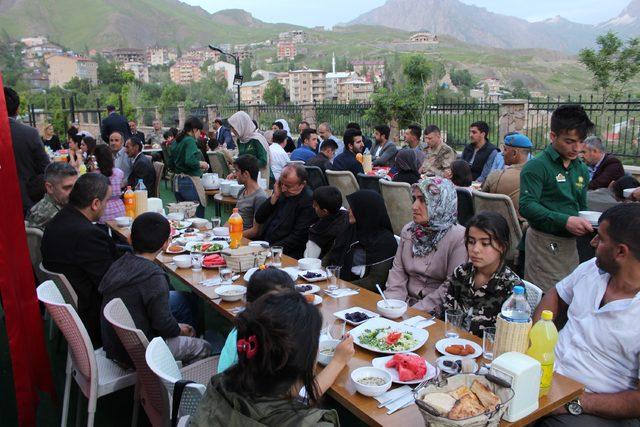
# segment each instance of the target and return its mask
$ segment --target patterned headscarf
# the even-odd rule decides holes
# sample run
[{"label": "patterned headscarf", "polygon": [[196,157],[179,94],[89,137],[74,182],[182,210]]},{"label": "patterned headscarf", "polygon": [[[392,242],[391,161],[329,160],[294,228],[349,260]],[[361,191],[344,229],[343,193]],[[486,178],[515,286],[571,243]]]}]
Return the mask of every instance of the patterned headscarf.
[{"label": "patterned headscarf", "polygon": [[426,255],[436,250],[439,242],[451,227],[457,223],[457,197],[454,185],[450,180],[439,177],[427,177],[415,185],[424,195],[427,205],[428,221],[426,225],[418,224],[414,222],[409,229],[412,235],[413,249],[414,255],[421,257]]}]

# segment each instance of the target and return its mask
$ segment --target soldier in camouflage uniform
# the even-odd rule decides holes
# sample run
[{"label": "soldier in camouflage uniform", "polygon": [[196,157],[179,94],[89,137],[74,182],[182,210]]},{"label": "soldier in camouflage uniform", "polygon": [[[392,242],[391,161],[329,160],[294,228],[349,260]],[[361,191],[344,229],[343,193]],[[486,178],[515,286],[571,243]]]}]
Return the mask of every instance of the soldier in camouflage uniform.
[{"label": "soldier in camouflage uniform", "polygon": [[435,125],[429,125],[424,132],[424,138],[427,145],[426,153],[426,157],[419,172],[432,176],[441,176],[447,178],[451,178],[451,164],[456,158],[456,152],[441,140],[441,130]]},{"label": "soldier in camouflage uniform", "polygon": [[71,190],[78,177],[78,174],[75,168],[66,162],[54,162],[49,164],[45,170],[45,176],[44,176],[46,192],[45,196],[35,205],[30,210],[27,217],[27,226],[43,230],[48,222],[67,204]]}]

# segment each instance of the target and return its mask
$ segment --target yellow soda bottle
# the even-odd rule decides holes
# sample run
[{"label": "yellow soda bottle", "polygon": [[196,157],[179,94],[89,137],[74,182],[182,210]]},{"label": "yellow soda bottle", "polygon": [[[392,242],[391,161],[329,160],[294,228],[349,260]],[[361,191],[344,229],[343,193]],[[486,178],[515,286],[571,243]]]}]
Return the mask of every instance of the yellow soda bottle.
[{"label": "yellow soda bottle", "polygon": [[529,334],[531,345],[527,351],[526,354],[532,357],[540,362],[542,366],[542,373],[540,387],[540,396],[547,394],[551,386],[553,375],[555,358],[554,349],[558,339],[558,332],[553,321],[553,313],[548,310],[544,310],[541,315],[541,319],[533,326]]},{"label": "yellow soda bottle", "polygon": [[230,238],[230,248],[234,249],[239,248],[243,233],[243,220],[238,212],[238,208],[234,208],[233,212],[228,221],[229,226]]}]

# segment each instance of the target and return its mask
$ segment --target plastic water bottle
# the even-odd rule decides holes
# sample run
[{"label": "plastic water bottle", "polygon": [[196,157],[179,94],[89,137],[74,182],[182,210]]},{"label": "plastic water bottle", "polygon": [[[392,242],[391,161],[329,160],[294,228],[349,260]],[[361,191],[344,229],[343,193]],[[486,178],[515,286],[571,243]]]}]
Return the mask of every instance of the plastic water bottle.
[{"label": "plastic water bottle", "polygon": [[540,386],[540,396],[547,394],[551,386],[553,376],[555,357],[554,351],[558,338],[558,332],[556,327],[552,320],[554,314],[548,310],[544,310],[541,315],[541,319],[534,325],[529,334],[531,345],[527,351],[526,354],[541,362],[542,372]]},{"label": "plastic water bottle", "polygon": [[501,314],[504,319],[508,321],[521,323],[525,323],[529,321],[531,317],[531,308],[524,295],[524,286],[515,286],[513,289],[513,294],[503,303],[501,310]]},{"label": "plastic water bottle", "polygon": [[146,187],[144,184],[142,179],[139,179],[134,191],[135,199],[135,213],[136,217],[141,214],[147,212],[147,203],[148,195]]}]

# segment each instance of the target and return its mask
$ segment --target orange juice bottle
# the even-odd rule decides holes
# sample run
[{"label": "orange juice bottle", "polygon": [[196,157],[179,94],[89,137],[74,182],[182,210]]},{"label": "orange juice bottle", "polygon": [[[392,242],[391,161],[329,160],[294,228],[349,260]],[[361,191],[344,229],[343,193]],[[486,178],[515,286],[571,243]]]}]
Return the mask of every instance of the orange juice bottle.
[{"label": "orange juice bottle", "polygon": [[549,390],[551,386],[553,376],[555,357],[554,350],[558,337],[558,332],[555,325],[552,320],[554,314],[548,310],[544,310],[541,315],[541,319],[533,326],[529,334],[531,345],[527,351],[526,354],[532,357],[540,362],[542,366],[542,371],[540,387],[540,396],[545,395]]},{"label": "orange juice bottle", "polygon": [[243,220],[238,212],[238,208],[234,208],[233,212],[228,221],[231,241],[230,244],[230,248],[234,249],[239,247],[242,238],[243,230]]},{"label": "orange juice bottle", "polygon": [[125,215],[131,218],[135,218],[135,195],[131,188],[131,186],[127,186],[127,189],[124,194]]}]

